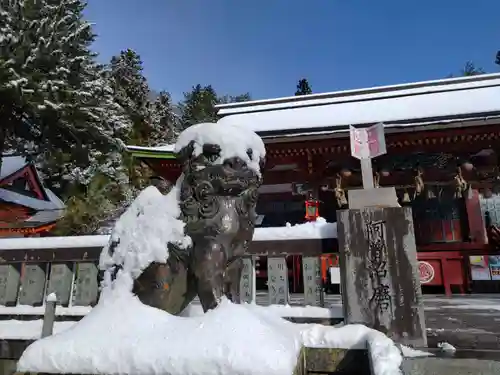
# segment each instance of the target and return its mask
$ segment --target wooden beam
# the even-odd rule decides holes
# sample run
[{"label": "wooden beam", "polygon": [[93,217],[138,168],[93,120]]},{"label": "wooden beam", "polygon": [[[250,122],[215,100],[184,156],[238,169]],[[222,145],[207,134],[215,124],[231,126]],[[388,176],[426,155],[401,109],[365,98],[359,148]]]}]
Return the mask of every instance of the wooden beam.
[{"label": "wooden beam", "polygon": [[307,172],[300,170],[290,170],[286,171],[264,171],[264,183],[267,185],[281,184],[288,183],[302,183],[307,182],[308,178]]},{"label": "wooden beam", "polygon": [[[390,134],[386,134],[386,140],[388,152],[392,154],[407,153],[417,151],[423,151],[427,152],[434,151],[442,152],[444,150],[463,150],[464,145],[481,148],[487,147],[493,143],[499,144],[500,138],[500,132],[497,125],[491,126],[471,127],[456,129],[410,132]],[[275,143],[268,145],[268,154],[272,156],[279,155],[305,155],[308,151],[315,155],[325,155],[329,154],[350,156],[350,151],[348,133],[345,138],[335,138],[297,142]]]},{"label": "wooden beam", "polygon": [[45,262],[66,262],[89,261],[98,261],[103,247],[81,247],[79,248],[66,248],[44,249],[7,249],[9,250],[0,249],[0,264],[7,263],[22,263]]},{"label": "wooden beam", "polygon": [[258,241],[252,241],[248,250],[247,255],[272,256],[300,255],[307,256],[319,256],[326,252],[332,252],[334,248],[337,250],[336,239],[298,239],[296,240],[280,240]]}]

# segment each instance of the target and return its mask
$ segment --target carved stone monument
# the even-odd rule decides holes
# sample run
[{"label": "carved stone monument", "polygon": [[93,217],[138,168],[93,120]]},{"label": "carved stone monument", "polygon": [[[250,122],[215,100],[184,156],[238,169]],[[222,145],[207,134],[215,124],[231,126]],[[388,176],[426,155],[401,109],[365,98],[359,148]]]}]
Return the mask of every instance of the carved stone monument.
[{"label": "carved stone monument", "polygon": [[344,315],[346,323],[359,323],[383,332],[396,342],[417,347],[425,347],[427,343],[422,298],[417,264],[416,251],[411,208],[389,207],[385,208],[373,207],[337,211],[341,274],[341,283],[343,287],[343,301]]},{"label": "carved stone monument", "polygon": [[[183,166],[183,175],[180,185],[179,203],[181,211],[181,218],[186,224],[184,232],[192,238],[192,247],[187,251],[183,249],[176,249],[174,245],[169,244],[169,258],[165,264],[152,263],[135,281],[134,290],[143,303],[159,308],[173,314],[178,314],[198,295],[204,311],[213,309],[224,295],[235,303],[240,303],[240,291],[241,277],[244,264],[243,257],[253,237],[256,217],[255,208],[258,196],[257,191],[262,181],[261,176],[240,157],[231,157],[220,161],[221,149],[218,144],[204,144],[200,154],[195,153],[195,145],[192,141],[176,155]],[[251,161],[254,157],[252,149],[247,149],[247,156]],[[263,168],[264,160],[256,160]]]}]

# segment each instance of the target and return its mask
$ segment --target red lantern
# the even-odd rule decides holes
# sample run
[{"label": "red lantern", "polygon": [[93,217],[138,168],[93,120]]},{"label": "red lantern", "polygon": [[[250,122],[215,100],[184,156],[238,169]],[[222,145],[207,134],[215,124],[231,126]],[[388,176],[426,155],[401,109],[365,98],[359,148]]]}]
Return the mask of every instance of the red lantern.
[{"label": "red lantern", "polygon": [[305,201],[305,213],[306,211],[305,219],[309,221],[315,221],[319,216],[319,205],[320,201],[315,199],[310,198]]}]

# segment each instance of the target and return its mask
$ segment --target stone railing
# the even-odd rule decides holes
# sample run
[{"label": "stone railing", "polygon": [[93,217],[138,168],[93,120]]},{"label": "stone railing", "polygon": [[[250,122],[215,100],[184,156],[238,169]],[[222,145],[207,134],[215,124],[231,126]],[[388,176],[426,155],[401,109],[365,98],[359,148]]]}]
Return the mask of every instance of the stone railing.
[{"label": "stone railing", "polygon": [[[73,316],[84,315],[90,307],[96,304],[99,296],[98,277],[98,261],[101,250],[108,240],[108,236],[85,236],[81,237],[56,237],[21,239],[0,239],[0,316],[42,316],[44,311],[45,297],[51,293],[56,293],[58,302],[58,315]],[[256,257],[267,257],[267,274],[269,293],[269,304],[287,305],[289,301],[288,282],[287,255],[302,255],[302,261],[305,305],[323,306],[323,294],[320,267],[320,255],[334,248],[333,239],[298,239],[296,240],[270,240],[253,242],[244,260],[244,269],[240,284],[241,298],[243,302],[256,302]]]}]

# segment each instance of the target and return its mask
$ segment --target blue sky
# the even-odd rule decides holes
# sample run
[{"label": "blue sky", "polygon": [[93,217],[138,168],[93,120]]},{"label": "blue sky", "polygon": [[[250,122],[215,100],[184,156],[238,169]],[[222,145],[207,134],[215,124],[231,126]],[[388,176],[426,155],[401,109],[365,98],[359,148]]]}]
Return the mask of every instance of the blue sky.
[{"label": "blue sky", "polygon": [[144,63],[145,73],[153,89],[170,91],[176,100],[194,84],[212,84],[220,94],[237,94],[249,91],[254,99],[294,95],[297,80],[303,77],[308,79],[314,92],[324,92],[442,78],[461,69],[468,59],[490,72],[500,71],[494,63],[495,52],[500,48],[500,0],[377,0],[141,0],[88,0],[87,18],[94,23],[98,37],[95,47],[104,62],[122,49],[131,48],[139,53]]}]

